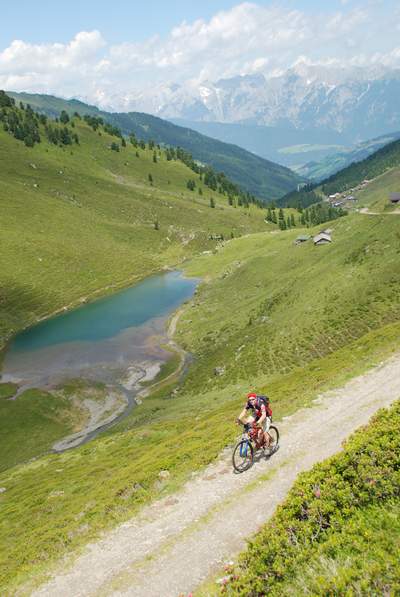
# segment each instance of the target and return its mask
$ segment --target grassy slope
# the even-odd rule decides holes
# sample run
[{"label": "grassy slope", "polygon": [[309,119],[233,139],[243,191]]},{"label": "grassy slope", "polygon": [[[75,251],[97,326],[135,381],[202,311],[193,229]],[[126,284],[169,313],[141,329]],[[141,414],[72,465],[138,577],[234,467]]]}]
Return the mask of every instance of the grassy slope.
[{"label": "grassy slope", "polygon": [[[100,531],[128,518],[144,503],[177,487],[191,471],[213,460],[224,446],[235,438],[237,430],[230,422],[238,412],[245,392],[252,387],[270,393],[277,418],[293,412],[300,406],[306,404],[321,391],[334,386],[397,349],[400,328],[397,295],[400,282],[397,231],[394,219],[353,216],[335,223],[334,244],[317,248],[310,245],[294,247],[291,241],[297,232],[253,235],[232,241],[214,256],[200,257],[188,268],[190,272],[209,276],[194,299],[195,307],[187,306],[177,338],[196,354],[197,358],[182,389],[172,396],[170,386],[147,399],[116,427],[89,444],[59,456],[53,455],[11,469],[0,476],[0,484],[7,489],[0,497],[5,525],[0,531],[2,582],[7,588],[36,577],[62,553],[79,548]],[[160,483],[158,473],[167,468],[172,475],[168,481]],[[226,375],[214,377],[214,366],[226,365]]]},{"label": "grassy slope", "polygon": [[271,595],[397,595],[400,590],[399,540],[400,486],[400,459],[399,455],[400,421],[400,401],[391,408],[380,411],[366,428],[359,429],[345,445],[344,451],[302,474],[273,518],[252,540],[247,551],[240,558],[237,578],[222,590],[223,594],[244,596]]},{"label": "grassy slope", "polygon": [[[185,265],[189,273],[206,277],[191,305],[186,308],[177,335],[178,341],[195,353],[197,358],[182,388],[174,395],[168,386],[144,401],[123,423],[89,444],[59,456],[51,455],[12,468],[0,475],[0,486],[7,489],[0,496],[3,518],[0,524],[0,584],[8,590],[29,579],[39,577],[61,554],[79,548],[101,531],[127,519],[144,503],[177,487],[191,471],[211,461],[238,433],[232,422],[249,387],[271,394],[277,419],[310,402],[320,391],[335,386],[399,348],[400,317],[398,299],[400,282],[398,225],[396,218],[381,216],[370,218],[354,215],[334,222],[333,244],[316,248],[309,244],[295,247],[292,242],[298,231],[270,234],[258,234],[233,240],[213,256],[202,256]],[[94,219],[94,234],[79,237],[84,246],[90,239],[101,258],[103,242],[124,257],[113,261],[114,272],[107,272],[112,255],[104,257],[104,267],[94,272],[103,283],[143,274],[143,264],[133,266],[131,255],[141,250],[142,240],[135,246],[136,234],[123,234],[139,230],[145,239],[157,232],[152,229],[153,214],[143,221],[139,206],[158,205],[162,200],[180,208],[183,223],[191,201],[157,193],[157,198],[151,198],[144,174],[139,188],[119,185],[101,164],[104,159],[117,176],[130,177],[121,155],[105,151],[100,137],[94,167],[102,170],[91,182],[102,181],[95,198],[85,177],[91,162],[83,162],[79,182],[88,185],[75,195],[83,205],[80,209],[53,193],[63,187],[56,168],[47,192],[45,176],[36,190],[30,186],[39,172],[28,165],[14,173],[11,208],[18,202],[17,185],[32,198],[29,223],[41,205],[35,192],[53,207],[61,202],[81,214],[88,210],[93,219],[83,220],[89,227]],[[65,282],[58,268],[40,269],[29,275],[29,265],[37,268],[30,243],[24,251],[29,261],[22,271],[44,294],[52,279],[72,301],[83,293],[79,286],[68,288],[76,273],[69,267]],[[180,238],[188,233],[188,223],[171,243],[164,242],[169,258],[181,259],[185,251],[193,254],[208,245],[204,235],[183,246]],[[221,210],[221,227],[229,216],[253,229],[260,224],[237,210]],[[27,230],[16,217],[15,245],[8,240],[8,254],[15,262],[10,274],[20,262],[16,256],[16,242]],[[79,234],[67,226],[57,240],[70,249],[64,262],[70,263],[70,254],[74,254],[68,233]],[[162,252],[159,246],[149,242],[151,268]],[[87,293],[89,277],[84,269],[78,282]],[[161,469],[169,469],[171,478],[161,484],[158,474]],[[225,374],[220,377],[213,375],[215,366],[226,366]],[[73,263],[78,274],[82,261],[78,255]],[[19,269],[13,279],[25,280]],[[56,257],[59,244],[51,237]],[[81,220],[74,216],[73,224],[77,229]],[[212,211],[204,204],[204,217]],[[39,225],[46,225],[44,212]],[[132,201],[138,209],[131,214]],[[68,220],[58,219],[59,227]],[[203,209],[194,203],[193,210]]]},{"label": "grassy slope", "polygon": [[[218,208],[209,209],[210,191],[205,187],[203,197],[186,189],[187,180],[194,177],[192,172],[180,162],[167,162],[163,155],[156,165],[152,160],[153,152],[140,150],[139,159],[131,146],[114,153],[107,148],[113,138],[95,133],[84,124],[77,123],[75,130],[79,133],[81,145],[63,149],[44,142],[30,150],[5,132],[0,131],[0,199],[3,221],[8,224],[0,230],[1,245],[0,290],[1,309],[0,326],[0,347],[11,333],[58,309],[109,285],[117,286],[142,277],[167,265],[177,264],[186,257],[215,246],[208,238],[209,233],[240,234],[264,228],[262,211],[254,208],[247,210],[230,208],[226,197],[213,193]],[[154,187],[148,183],[148,173],[153,175]],[[160,231],[153,230],[156,219],[159,223]]]},{"label": "grassy slope", "polygon": [[354,194],[358,201],[357,206],[361,208],[366,206],[370,211],[384,213],[388,213],[392,211],[396,211],[396,206],[390,203],[389,198],[389,194],[392,193],[399,192],[400,186],[400,166],[389,170],[375,179],[364,189],[355,193]]},{"label": "grassy slope", "polygon": [[218,171],[222,171],[230,178],[244,189],[260,198],[273,199],[280,197],[297,186],[302,179],[289,169],[255,155],[236,145],[225,143],[199,133],[188,128],[178,126],[167,121],[150,115],[136,112],[126,113],[112,113],[99,111],[96,107],[73,100],[64,100],[50,96],[35,94],[23,94],[10,93],[15,99],[30,103],[34,107],[56,117],[63,109],[70,113],[77,111],[83,114],[89,113],[101,117],[122,129],[123,133],[128,134],[133,131],[138,137],[147,140],[152,139],[156,142],[181,147],[192,153],[194,158],[211,165]]},{"label": "grassy slope", "polygon": [[48,451],[53,443],[58,439],[70,433],[75,430],[75,425],[79,424],[84,415],[71,401],[66,398],[36,389],[24,391],[16,400],[0,400],[0,418],[2,430],[0,437],[0,472],[10,468],[23,461]]},{"label": "grassy slope", "polygon": [[[200,251],[213,249],[216,243],[208,239],[209,233],[240,234],[265,228],[262,209],[231,209],[226,197],[213,193],[216,209],[209,208],[211,193],[206,187],[202,197],[187,190],[186,183],[194,174],[180,162],[167,162],[163,154],[157,163],[153,163],[153,152],[140,150],[140,158],[130,146],[118,153],[106,149],[112,138],[105,134],[99,135],[77,120],[75,129],[79,133],[81,144],[63,149],[44,142],[31,149],[0,130],[0,200],[2,215],[7,226],[1,228],[0,285],[0,349],[14,332],[66,306],[77,305],[84,297],[90,299],[132,282],[166,266],[178,265],[184,259]],[[76,423],[83,420],[77,403],[65,402],[60,395],[32,394],[27,392],[15,400],[1,400],[0,421],[3,430],[0,449],[0,470],[45,453],[56,440],[68,434]],[[14,395],[15,389],[6,384],[0,384],[0,399]],[[149,186],[148,172],[153,174],[154,186]],[[154,220],[159,222],[159,231],[154,230]]]},{"label": "grassy slope", "polygon": [[[315,248],[311,242],[296,246],[291,242],[298,233],[294,231],[269,235],[256,235],[231,242],[219,256],[208,259],[201,257],[193,261],[189,268],[190,273],[207,277],[212,283],[201,286],[197,300],[198,306],[187,312],[178,331],[177,340],[198,356],[187,381],[188,386],[192,384],[207,388],[225,384],[227,378],[231,382],[251,379],[262,371],[271,375],[285,373],[346,344],[353,339],[400,317],[398,297],[400,291],[399,234],[399,221],[383,216],[372,218],[354,215],[333,222],[333,244]],[[215,378],[212,368],[214,364],[226,367],[226,376]]]}]

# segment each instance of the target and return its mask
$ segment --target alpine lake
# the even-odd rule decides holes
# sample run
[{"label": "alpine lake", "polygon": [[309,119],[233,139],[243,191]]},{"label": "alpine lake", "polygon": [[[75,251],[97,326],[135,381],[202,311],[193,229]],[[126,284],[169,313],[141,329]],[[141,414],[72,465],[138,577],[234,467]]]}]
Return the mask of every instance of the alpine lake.
[{"label": "alpine lake", "polygon": [[[86,380],[89,384],[99,382],[109,389],[125,394],[126,406],[118,411],[118,417],[110,417],[102,427],[107,427],[126,414],[135,404],[135,399],[144,381],[150,383],[158,374],[162,365],[171,358],[171,351],[167,349],[169,340],[166,327],[168,319],[175,310],[193,295],[199,280],[186,278],[180,272],[174,271],[151,276],[133,286],[43,321],[16,335],[9,345],[4,356],[1,377],[1,382],[12,382],[18,384],[19,390],[15,397],[28,388],[52,389],[61,387],[70,380]],[[101,430],[96,426],[95,432],[81,438],[85,442]]]}]

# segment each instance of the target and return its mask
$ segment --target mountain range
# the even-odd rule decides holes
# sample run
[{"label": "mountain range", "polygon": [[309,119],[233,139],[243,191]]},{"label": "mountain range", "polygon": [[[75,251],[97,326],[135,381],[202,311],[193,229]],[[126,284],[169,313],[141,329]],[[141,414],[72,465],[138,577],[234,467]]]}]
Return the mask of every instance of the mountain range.
[{"label": "mountain range", "polygon": [[[357,150],[357,144],[400,130],[400,70],[377,67],[369,68],[310,65],[301,61],[293,67],[272,77],[267,77],[262,74],[243,75],[200,83],[166,84],[128,94],[123,100],[115,98],[125,108],[147,112],[226,143],[235,144],[266,159],[287,166],[304,175],[310,170],[306,164],[322,161],[322,177],[334,171],[324,161],[331,156]],[[342,156],[335,160],[339,167],[346,166],[347,160]]]},{"label": "mountain range", "polygon": [[261,126],[275,126],[305,130],[314,129],[338,132],[351,143],[399,129],[400,119],[400,70],[356,68],[345,68],[310,65],[301,62],[295,66],[276,76],[267,78],[262,74],[244,75],[199,84],[165,85],[143,91],[126,99],[131,109],[142,110],[168,119],[179,118],[192,121],[250,124]]}]

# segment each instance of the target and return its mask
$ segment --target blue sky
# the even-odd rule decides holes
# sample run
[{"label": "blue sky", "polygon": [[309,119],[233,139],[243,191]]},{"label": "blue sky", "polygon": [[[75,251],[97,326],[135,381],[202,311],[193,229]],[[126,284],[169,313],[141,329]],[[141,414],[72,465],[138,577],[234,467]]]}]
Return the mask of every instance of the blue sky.
[{"label": "blue sky", "polygon": [[[7,17],[0,20],[0,48],[4,48],[16,38],[33,43],[60,41],[65,43],[79,31],[98,29],[109,43],[137,40],[141,41],[155,34],[165,35],[176,25],[180,24],[183,20],[192,21],[199,18],[208,19],[221,10],[229,9],[238,4],[238,1],[226,0],[203,0],[196,2],[185,0],[148,0],[144,1],[114,0],[70,0],[62,4],[49,0],[20,0],[13,3],[7,2],[7,8],[2,8]],[[259,0],[255,2],[261,6],[279,5],[311,12],[330,11],[343,8],[344,4],[339,0],[322,1],[312,0],[273,2],[265,0]],[[350,0],[344,5],[347,11],[354,2]],[[391,0],[385,4],[393,4]]]},{"label": "blue sky", "polygon": [[49,0],[18,0],[13,4],[8,3],[0,21],[0,89],[46,93],[83,99],[105,108],[130,109],[140,97],[148,106],[148,99],[161,94],[167,102],[171,84],[179,83],[190,94],[206,82],[243,75],[262,75],[268,78],[279,76],[292,67],[306,74],[313,67],[329,83],[341,70],[374,69],[375,73],[383,69],[400,68],[400,4],[398,0],[290,0],[272,2],[265,0],[244,1],[220,0],[201,0],[197,2],[149,0],[140,2],[123,0],[71,0],[61,5]]}]

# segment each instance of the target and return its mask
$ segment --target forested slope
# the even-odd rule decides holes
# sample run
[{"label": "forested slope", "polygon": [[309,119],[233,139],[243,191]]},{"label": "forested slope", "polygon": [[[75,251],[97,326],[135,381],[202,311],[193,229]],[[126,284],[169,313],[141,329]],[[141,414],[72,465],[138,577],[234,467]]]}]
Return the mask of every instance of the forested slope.
[{"label": "forested slope", "polygon": [[167,145],[179,146],[192,154],[194,158],[212,166],[215,170],[223,172],[246,191],[265,201],[278,198],[297,186],[303,179],[287,168],[257,156],[236,145],[225,143],[199,133],[188,128],[175,125],[165,120],[147,114],[134,112],[126,113],[113,113],[101,111],[94,107],[75,100],[64,100],[51,96],[21,93],[12,95],[15,99],[30,103],[33,107],[56,118],[64,109],[70,114],[76,111],[81,113],[101,117],[106,121],[120,128],[124,134],[128,135],[133,131],[138,137]]}]

